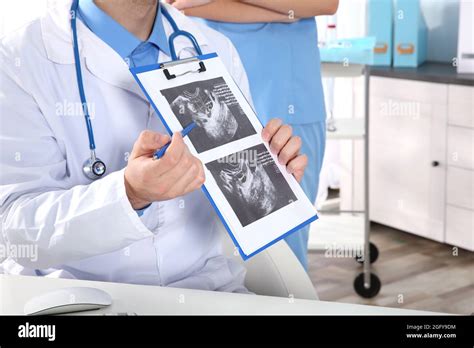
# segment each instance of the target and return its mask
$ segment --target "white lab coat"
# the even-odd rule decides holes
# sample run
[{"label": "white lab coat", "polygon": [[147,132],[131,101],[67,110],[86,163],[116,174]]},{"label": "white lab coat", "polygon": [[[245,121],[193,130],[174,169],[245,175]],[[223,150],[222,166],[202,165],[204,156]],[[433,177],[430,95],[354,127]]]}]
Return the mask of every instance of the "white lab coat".
[{"label": "white lab coat", "polygon": [[[0,46],[0,165],[1,174],[0,209],[2,227],[0,241],[3,245],[34,246],[38,253],[29,257],[9,256],[0,267],[4,273],[36,275],[226,291],[243,291],[244,268],[223,256],[216,227],[219,222],[209,202],[200,190],[176,199],[153,203],[140,218],[132,208],[124,190],[124,168],[134,142],[143,129],[166,132],[121,57],[86,27],[81,21],[77,22],[84,83],[93,125],[98,156],[107,164],[108,175],[92,183],[82,173],[83,162],[90,156],[86,128],[82,114],[75,73],[69,16],[70,1],[62,1],[51,7],[46,15],[2,39]],[[246,96],[250,100],[247,77],[236,51],[228,39],[216,32],[186,17],[168,5],[162,5],[167,7],[179,27],[194,34],[204,53],[217,52]],[[196,54],[187,38],[176,38],[175,49],[181,58]],[[164,26],[168,36],[173,30],[164,18]],[[161,51],[159,61],[171,60]]]}]

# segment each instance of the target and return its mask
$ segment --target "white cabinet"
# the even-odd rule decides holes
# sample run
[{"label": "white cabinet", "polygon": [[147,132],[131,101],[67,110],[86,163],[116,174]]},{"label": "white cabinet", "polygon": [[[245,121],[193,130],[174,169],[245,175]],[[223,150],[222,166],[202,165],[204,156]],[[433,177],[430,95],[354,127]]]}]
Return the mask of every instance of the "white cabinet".
[{"label": "white cabinet", "polygon": [[474,250],[474,211],[447,205],[446,216],[446,243],[462,247],[469,250]]},{"label": "white cabinet", "polygon": [[370,214],[371,220],[439,241],[444,241],[444,228],[445,192],[444,188],[446,172],[445,156],[446,158],[447,90],[446,85],[379,77],[372,77],[370,84]]},{"label": "white cabinet", "polygon": [[448,154],[447,183],[445,239],[447,243],[474,251],[474,87],[448,85],[448,130],[447,134],[448,148]]},{"label": "white cabinet", "polygon": [[473,87],[454,86],[443,84],[382,77],[370,77],[370,220],[438,241],[448,243],[472,250],[473,229],[474,165],[473,151],[474,145],[474,129],[468,128],[473,125],[472,104]]},{"label": "white cabinet", "polygon": [[466,127],[470,128],[474,128],[474,88],[470,87],[454,85],[448,85],[448,111],[448,121],[449,125]]},{"label": "white cabinet", "polygon": [[474,172],[466,169],[453,167],[449,166],[447,172],[447,204],[471,210],[474,210]]},{"label": "white cabinet", "polygon": [[448,126],[448,132],[447,136],[448,142],[448,165],[453,166],[474,170],[474,129],[465,128],[465,127],[452,126]]}]

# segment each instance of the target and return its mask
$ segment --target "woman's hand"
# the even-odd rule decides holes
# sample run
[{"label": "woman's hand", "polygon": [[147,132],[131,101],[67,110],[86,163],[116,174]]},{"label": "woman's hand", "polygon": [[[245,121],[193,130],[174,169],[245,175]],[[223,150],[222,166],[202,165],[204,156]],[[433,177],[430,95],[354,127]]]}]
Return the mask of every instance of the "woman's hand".
[{"label": "woman's hand", "polygon": [[282,120],[278,119],[272,119],[267,123],[262,132],[262,137],[264,141],[269,142],[271,151],[278,156],[279,163],[286,166],[288,173],[293,174],[298,181],[302,179],[308,160],[307,156],[300,154],[302,143],[301,138],[293,135],[291,126],[283,124]]},{"label": "woman's hand", "polygon": [[180,10],[184,10],[184,9],[202,6],[210,3],[214,0],[165,0],[165,2],[172,5],[176,8]]}]

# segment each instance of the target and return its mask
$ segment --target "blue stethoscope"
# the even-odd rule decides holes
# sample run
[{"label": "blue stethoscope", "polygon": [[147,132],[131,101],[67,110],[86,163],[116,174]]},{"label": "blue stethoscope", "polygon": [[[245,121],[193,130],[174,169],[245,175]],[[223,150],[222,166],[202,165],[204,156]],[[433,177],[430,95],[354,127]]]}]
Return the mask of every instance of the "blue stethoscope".
[{"label": "blue stethoscope", "polygon": [[[71,25],[73,36],[73,45],[77,82],[84,116],[87,129],[89,142],[90,156],[83,164],[83,172],[87,178],[94,180],[98,179],[104,175],[106,171],[106,164],[96,156],[96,148],[91,120],[89,115],[83,82],[77,35],[77,27],[76,23],[79,0],[74,0],[72,4],[70,12],[71,16]],[[174,20],[166,9],[162,6],[161,11],[172,27],[173,31],[169,38],[169,44],[171,57],[173,61],[178,60],[174,45],[175,38],[179,36],[183,36],[189,39],[192,43],[197,54],[202,56],[202,52],[196,38],[189,32],[180,30]]]}]

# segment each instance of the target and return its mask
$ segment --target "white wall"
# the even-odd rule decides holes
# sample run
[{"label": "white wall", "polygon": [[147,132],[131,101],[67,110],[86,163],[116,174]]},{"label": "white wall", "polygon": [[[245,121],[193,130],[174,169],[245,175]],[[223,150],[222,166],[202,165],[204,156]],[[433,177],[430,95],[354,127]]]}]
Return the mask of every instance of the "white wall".
[{"label": "white wall", "polygon": [[0,0],[0,37],[2,37],[9,32],[18,28],[41,15],[46,10],[47,6],[48,0]]}]

